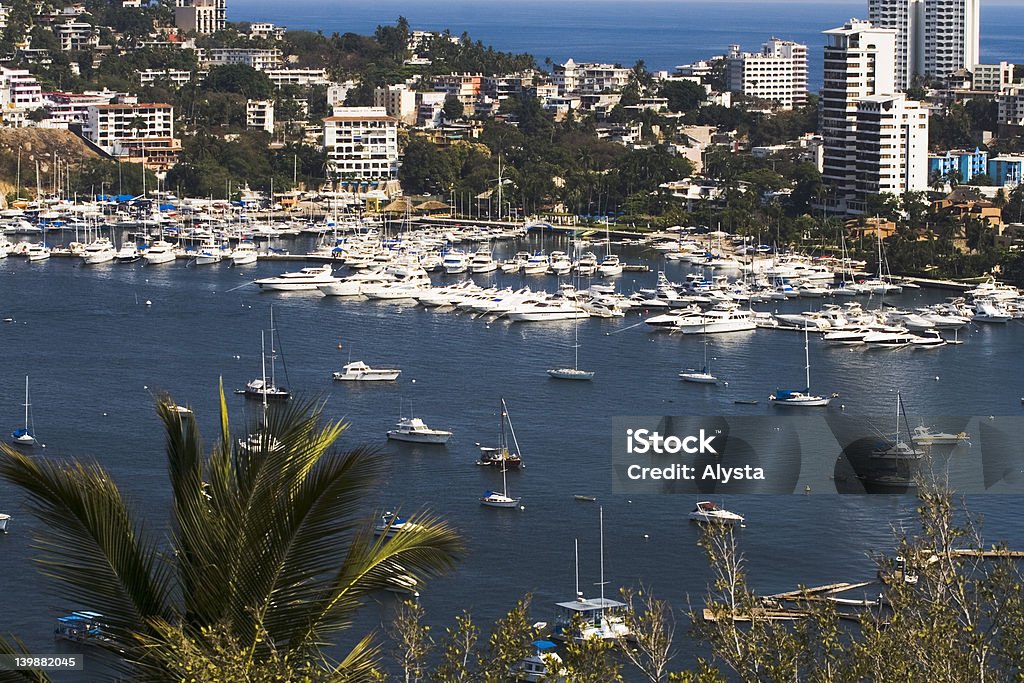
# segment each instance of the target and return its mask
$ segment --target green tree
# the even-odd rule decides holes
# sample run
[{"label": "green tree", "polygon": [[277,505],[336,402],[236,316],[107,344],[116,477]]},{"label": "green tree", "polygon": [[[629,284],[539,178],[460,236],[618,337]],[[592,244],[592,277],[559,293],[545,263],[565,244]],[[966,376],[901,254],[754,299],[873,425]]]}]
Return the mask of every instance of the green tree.
[{"label": "green tree", "polygon": [[688,81],[668,81],[661,86],[660,95],[668,99],[668,107],[670,111],[684,113],[695,110],[707,97],[706,89],[702,85]]},{"label": "green tree", "polygon": [[[284,662],[314,662],[313,669],[334,680],[364,680],[375,667],[376,648],[370,635],[358,641],[340,663],[329,661],[321,647],[350,626],[353,615],[370,592],[397,585],[399,574],[426,578],[450,568],[462,544],[448,525],[429,515],[417,515],[415,531],[375,539],[367,512],[383,471],[372,448],[359,447],[343,452],[333,450],[346,425],[324,422],[320,405],[301,401],[272,407],[241,443],[233,440],[221,389],[220,435],[207,456],[195,419],[176,410],[169,397],[158,401],[157,412],[164,425],[172,502],[169,548],[138,516],[109,473],[100,464],[35,458],[0,445],[0,477],[27,493],[29,507],[48,529],[39,547],[39,569],[56,582],[64,598],[102,613],[110,641],[102,645],[121,658],[131,680],[197,680],[185,670],[197,662],[180,657],[183,651],[195,651],[208,670],[224,657],[237,663],[237,671],[205,676],[201,680],[254,680],[247,674]],[[241,661],[231,658],[232,652],[246,653]],[[3,643],[3,652],[18,646]]]},{"label": "green tree", "polygon": [[244,64],[228,64],[211,68],[202,84],[202,89],[211,92],[221,92],[238,94],[250,99],[269,99],[274,91],[273,85],[268,76],[264,73]]},{"label": "green tree", "polygon": [[442,111],[444,120],[448,122],[453,122],[463,118],[465,110],[464,105],[454,93],[449,93],[445,98]]}]

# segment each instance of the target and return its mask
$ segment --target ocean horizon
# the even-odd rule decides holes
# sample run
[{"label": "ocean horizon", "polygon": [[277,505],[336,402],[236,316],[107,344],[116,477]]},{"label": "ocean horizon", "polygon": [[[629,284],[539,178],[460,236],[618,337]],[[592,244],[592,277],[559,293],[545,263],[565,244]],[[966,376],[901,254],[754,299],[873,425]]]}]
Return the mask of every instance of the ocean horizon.
[{"label": "ocean horizon", "polygon": [[[491,3],[478,0],[455,0],[429,4],[412,0],[379,0],[374,3],[349,5],[344,13],[331,12],[314,0],[301,0],[285,5],[259,0],[247,0],[229,5],[230,21],[267,21],[293,29],[372,35],[378,25],[392,25],[404,15],[414,30],[445,31],[469,37],[501,51],[532,54],[542,68],[547,60],[558,64],[570,58],[578,62],[617,63],[628,67],[642,59],[649,70],[671,70],[676,66],[726,53],[729,44],[739,44],[744,51],[756,51],[772,36],[809,45],[809,87],[816,92],[821,83],[821,55],[825,40],[822,31],[842,25],[851,18],[867,18],[866,1],[814,2],[791,0],[753,2],[744,0],[710,3],[687,0],[641,0],[628,3],[576,0],[556,4],[539,0],[524,0],[514,3]],[[1024,62],[1020,39],[1024,29],[1024,11],[1019,4],[988,1],[981,7],[981,59],[986,63],[1003,61]]]}]

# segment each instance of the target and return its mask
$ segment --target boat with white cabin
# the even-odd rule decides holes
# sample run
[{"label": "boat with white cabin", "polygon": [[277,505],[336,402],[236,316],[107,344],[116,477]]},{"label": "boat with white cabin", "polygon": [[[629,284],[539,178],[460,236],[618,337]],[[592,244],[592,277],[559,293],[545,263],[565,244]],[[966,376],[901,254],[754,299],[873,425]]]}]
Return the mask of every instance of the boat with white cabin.
[{"label": "boat with white cabin", "polygon": [[373,368],[362,361],[352,361],[343,366],[342,371],[334,372],[333,379],[340,381],[392,381],[396,380],[402,371],[395,368]]},{"label": "boat with white cabin", "polygon": [[688,516],[690,520],[699,523],[706,523],[743,524],[745,521],[745,517],[727,510],[714,502],[708,501],[699,501]]},{"label": "boat with white cabin", "polygon": [[446,444],[452,435],[452,431],[433,429],[427,426],[421,418],[413,417],[402,417],[395,428],[387,432],[387,438],[393,440],[413,443],[434,444]]},{"label": "boat with white cabin", "polygon": [[298,271],[286,272],[277,276],[255,280],[255,284],[263,291],[309,291],[318,289],[319,285],[334,282],[333,271],[331,264],[325,264],[321,266],[303,268]]}]

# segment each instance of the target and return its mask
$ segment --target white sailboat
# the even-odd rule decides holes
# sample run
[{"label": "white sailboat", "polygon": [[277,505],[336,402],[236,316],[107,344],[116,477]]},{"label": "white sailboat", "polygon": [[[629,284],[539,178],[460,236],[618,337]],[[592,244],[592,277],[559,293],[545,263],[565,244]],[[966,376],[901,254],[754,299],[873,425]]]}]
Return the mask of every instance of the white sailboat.
[{"label": "white sailboat", "polygon": [[513,498],[508,495],[507,478],[507,467],[502,467],[503,490],[499,493],[488,490],[479,499],[481,504],[485,506],[500,508],[515,508],[519,506],[521,498]]},{"label": "white sailboat", "polygon": [[900,416],[902,412],[901,393],[897,390],[896,417],[894,438],[892,442],[885,442],[870,452],[872,458],[897,461],[906,460],[918,460],[926,454],[927,445],[919,441],[915,442],[922,445],[922,448],[917,448],[912,437],[905,441],[900,436]]},{"label": "white sailboat", "polygon": [[25,386],[25,400],[24,404],[25,412],[25,424],[23,428],[17,429],[11,433],[11,438],[16,445],[29,446],[36,444],[36,439],[34,435],[34,425],[31,420],[30,414],[29,377],[26,375]]},{"label": "white sailboat", "polygon": [[243,392],[247,397],[265,400],[287,400],[291,398],[291,394],[289,390],[276,384],[276,353],[274,347],[274,339],[275,331],[273,321],[273,312],[271,307],[270,317],[271,325],[271,374],[268,382],[266,367],[266,356],[265,333],[261,330],[261,376],[252,380],[247,384]]},{"label": "white sailboat", "polygon": [[799,390],[777,389],[774,395],[769,396],[769,400],[775,405],[784,406],[809,407],[823,407],[829,404],[831,397],[815,395],[810,392],[809,355],[809,343],[808,328],[805,323],[805,361],[806,385],[804,389]]},{"label": "white sailboat", "polygon": [[708,341],[705,334],[703,341],[704,351],[704,364],[699,372],[691,369],[679,373],[679,377],[684,381],[695,383],[713,384],[717,384],[718,378],[711,373],[710,368],[708,354]]},{"label": "white sailboat", "polygon": [[578,340],[578,319],[573,317],[574,325],[574,364],[572,368],[564,368],[548,369],[547,374],[553,378],[557,379],[574,380],[590,380],[595,376],[595,371],[587,371],[579,369],[578,364],[578,350],[580,346]]}]

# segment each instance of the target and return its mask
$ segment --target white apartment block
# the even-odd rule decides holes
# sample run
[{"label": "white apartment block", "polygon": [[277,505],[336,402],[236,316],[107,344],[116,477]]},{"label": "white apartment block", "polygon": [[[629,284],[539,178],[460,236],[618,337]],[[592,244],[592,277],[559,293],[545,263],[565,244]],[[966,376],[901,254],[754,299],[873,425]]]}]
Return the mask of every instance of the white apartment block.
[{"label": "white apartment block", "polygon": [[89,107],[108,104],[118,97],[119,93],[112,91],[77,93],[49,92],[43,94],[43,103],[47,110],[49,120],[66,124],[85,124],[88,119]]},{"label": "white apartment block", "polygon": [[418,96],[416,125],[427,128],[436,128],[443,125],[443,110],[444,104],[447,94],[443,92],[421,92]]},{"label": "white apartment block", "polygon": [[435,90],[456,96],[467,112],[472,110],[481,94],[482,75],[478,74],[449,74],[432,77],[432,86]]},{"label": "white apartment block", "polygon": [[415,125],[418,113],[417,93],[405,84],[395,84],[375,88],[373,95],[373,106],[384,109],[387,115],[395,118],[406,125]]},{"label": "white apartment block", "polygon": [[977,91],[996,92],[1002,92],[1014,85],[1014,64],[1003,61],[997,64],[976,64],[972,72],[973,78],[972,89]]},{"label": "white apartment block", "polygon": [[266,39],[279,40],[283,39],[286,29],[285,27],[278,26],[268,22],[250,23],[249,34],[250,39]]},{"label": "white apartment block", "polygon": [[1003,126],[1013,126],[1020,127],[1024,126],[1024,88],[1011,88],[997,96],[998,108],[998,123]]},{"label": "white apartment block", "polygon": [[807,45],[773,38],[764,44],[761,53],[742,53],[738,45],[730,45],[726,60],[728,90],[755,99],[773,102],[786,110],[805,103],[807,95]]},{"label": "white apartment block", "polygon": [[174,12],[175,26],[186,32],[193,32],[201,34],[211,34],[223,30],[226,25],[226,0],[177,0]]},{"label": "white apartment block", "polygon": [[210,48],[205,54],[202,60],[205,65],[216,66],[238,64],[243,64],[259,71],[266,71],[280,68],[282,63],[282,54],[280,49]]},{"label": "white apartment block", "polygon": [[598,94],[608,92],[621,92],[628,83],[632,69],[606,64],[585,63],[579,64],[570,59],[564,63],[553,65],[552,81],[558,86],[560,95],[575,94],[581,95],[590,94]]},{"label": "white apartment block", "polygon": [[865,197],[889,192],[897,196],[909,191],[926,191],[929,185],[928,170],[928,108],[920,102],[907,100],[903,94],[879,94],[858,100],[856,116],[856,195],[854,209],[861,208]]},{"label": "white apartment block", "polygon": [[168,83],[175,87],[180,87],[189,83],[193,78],[193,72],[189,70],[171,69],[146,69],[138,72],[141,87],[160,83]]},{"label": "white apartment block", "polygon": [[7,28],[10,14],[11,12],[11,7],[0,4],[0,29],[4,29]]},{"label": "white apartment block", "polygon": [[43,106],[40,83],[28,70],[11,69],[4,67],[0,67],[0,105],[5,115],[13,110],[24,112],[37,109]]},{"label": "white apartment block", "polygon": [[824,149],[822,181],[834,191],[827,200],[830,209],[846,211],[849,203],[857,198],[857,118],[860,99],[880,95],[892,95],[895,91],[896,30],[892,29],[874,28],[869,22],[853,19],[841,27],[825,31],[827,43],[824,49],[824,73],[819,112],[819,131],[822,136]]},{"label": "white apartment block", "polygon": [[896,79],[898,88],[905,90],[916,76],[944,78],[960,69],[972,69],[980,55],[980,0],[869,0],[869,20],[877,27],[897,30],[896,49]]},{"label": "white apartment block", "polygon": [[161,103],[138,103],[97,105],[89,107],[87,120],[82,130],[83,135],[110,155],[133,161],[138,161],[155,170],[165,170],[173,166],[180,148],[180,141],[173,137],[173,106]]},{"label": "white apartment block", "polygon": [[289,68],[273,68],[262,70],[276,87],[291,85],[299,86],[326,85],[330,83],[325,69]]},{"label": "white apartment block", "polygon": [[323,142],[327,158],[327,168],[332,177],[344,180],[396,179],[399,165],[398,120],[388,115],[382,107],[335,107],[333,116],[324,119]]},{"label": "white apartment block", "polygon": [[62,51],[85,50],[92,50],[99,46],[100,41],[99,34],[99,29],[87,23],[73,20],[69,20],[54,27],[55,34],[60,43]]},{"label": "white apartment block", "polygon": [[272,135],[274,132],[274,100],[247,100],[246,113],[246,127],[251,130],[262,130]]}]

